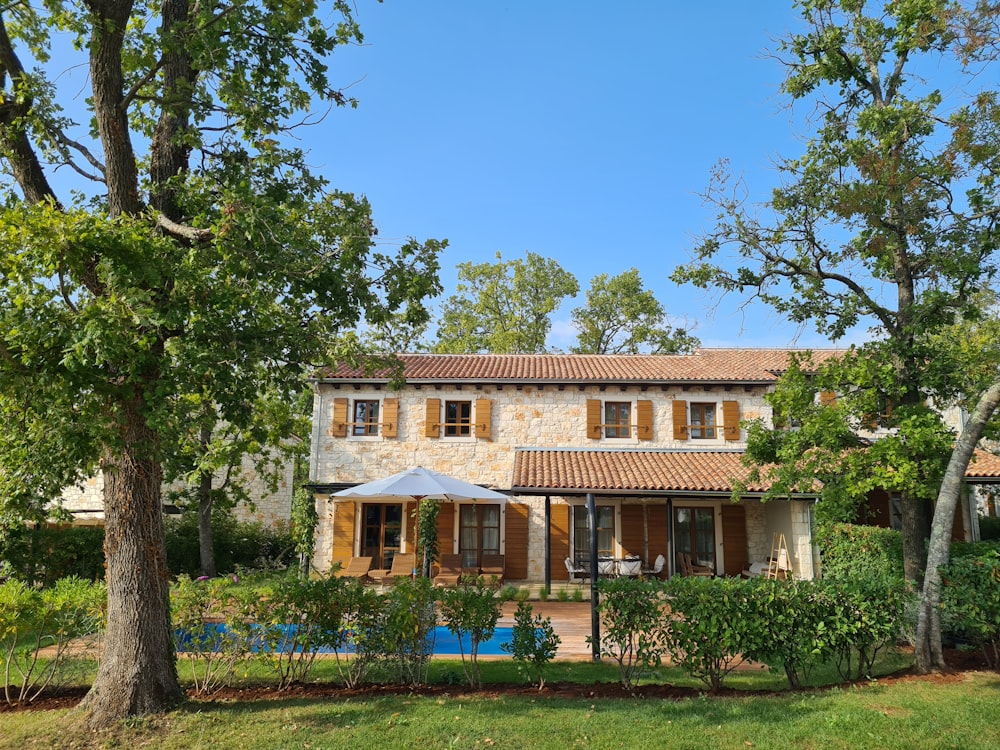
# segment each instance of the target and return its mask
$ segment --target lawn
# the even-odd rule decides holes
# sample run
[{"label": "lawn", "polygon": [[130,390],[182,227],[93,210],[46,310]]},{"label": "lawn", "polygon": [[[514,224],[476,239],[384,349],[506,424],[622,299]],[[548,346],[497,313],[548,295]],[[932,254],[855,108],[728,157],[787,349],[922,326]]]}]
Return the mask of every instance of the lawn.
[{"label": "lawn", "polygon": [[[351,697],[229,701],[194,701],[164,716],[130,722],[112,732],[91,734],[82,729],[72,709],[0,713],[0,748],[68,747],[89,748],[150,747],[161,748],[252,749],[399,748],[642,748],[990,748],[1000,746],[1000,724],[996,721],[1000,676],[994,672],[967,672],[941,679],[886,679],[858,685],[800,693],[715,697],[697,696],[674,700],[647,698],[590,698],[587,682],[615,678],[609,665],[561,665],[553,680],[573,679],[578,685],[542,693],[490,691],[468,694],[460,686],[430,695],[356,695]],[[747,674],[733,682],[742,689],[768,689],[772,678],[763,674]],[[461,670],[456,662],[435,664],[438,680]],[[510,679],[509,665],[497,664],[494,679]],[[654,676],[675,683],[673,672]]]}]

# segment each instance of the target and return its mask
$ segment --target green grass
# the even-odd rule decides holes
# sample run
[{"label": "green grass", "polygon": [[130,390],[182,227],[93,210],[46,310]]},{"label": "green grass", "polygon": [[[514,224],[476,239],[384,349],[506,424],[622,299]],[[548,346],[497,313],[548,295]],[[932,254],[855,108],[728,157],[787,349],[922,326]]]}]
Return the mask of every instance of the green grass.
[{"label": "green grass", "polygon": [[736,698],[695,698],[679,701],[633,699],[600,701],[550,696],[392,696],[368,698],[234,702],[194,702],[161,717],[133,721],[111,732],[91,734],[80,729],[76,713],[64,710],[0,714],[0,748],[70,747],[91,748],[142,747],[211,749],[299,748],[307,750],[326,748],[527,748],[736,748],[984,748],[1000,746],[1000,728],[995,719],[1000,677],[994,673],[971,673],[952,682],[914,681],[866,685],[825,691]]}]

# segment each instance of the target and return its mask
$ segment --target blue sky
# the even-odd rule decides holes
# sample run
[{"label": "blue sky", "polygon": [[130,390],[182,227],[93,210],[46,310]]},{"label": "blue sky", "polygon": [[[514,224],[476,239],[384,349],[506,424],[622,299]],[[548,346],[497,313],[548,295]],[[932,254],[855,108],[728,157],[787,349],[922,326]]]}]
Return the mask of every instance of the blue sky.
[{"label": "blue sky", "polygon": [[451,244],[441,259],[445,296],[455,291],[457,263],[522,257],[527,250],[555,259],[578,278],[582,292],[557,313],[550,345],[566,348],[574,342],[568,316],[596,273],[616,274],[633,266],[673,316],[693,324],[705,346],[823,346],[829,343],[809,329],[801,332],[761,305],[741,309],[742,298],[719,298],[692,287],[679,287],[668,279],[671,270],[687,258],[698,234],[710,228],[712,215],[699,198],[713,165],[723,157],[747,180],[755,200],[765,200],[777,178],[772,166],[776,157],[799,154],[806,106],[793,118],[778,90],[784,71],[767,53],[798,21],[790,2],[719,0],[705,3],[640,0],[624,3],[563,0],[459,1],[358,0],[356,14],[365,35],[365,46],[337,51],[331,63],[332,78],[360,100],[359,109],[333,111],[321,125],[302,135],[312,161],[336,187],[366,194],[371,199],[382,242],[401,242],[406,236],[447,238]]}]

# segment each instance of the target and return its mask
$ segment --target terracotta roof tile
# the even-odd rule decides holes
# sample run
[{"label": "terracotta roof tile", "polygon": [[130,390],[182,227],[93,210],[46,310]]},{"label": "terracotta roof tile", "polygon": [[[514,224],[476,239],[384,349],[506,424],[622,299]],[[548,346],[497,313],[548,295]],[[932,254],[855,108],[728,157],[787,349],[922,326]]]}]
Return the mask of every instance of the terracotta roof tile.
[{"label": "terracotta roof tile", "polygon": [[1000,457],[994,454],[983,450],[977,449],[972,460],[969,464],[965,476],[972,481],[1000,478]]},{"label": "terracotta roof tile", "polygon": [[[690,354],[666,355],[584,355],[562,354],[513,355],[471,354],[442,355],[438,354],[401,354],[406,381],[555,382],[736,382],[771,383],[787,368],[790,354],[802,350],[784,349],[700,349]],[[371,381],[386,380],[387,371],[366,375],[361,368],[342,366],[327,370],[319,376],[324,380]],[[814,361],[821,361],[837,355],[843,350],[813,350]]]},{"label": "terracotta roof tile", "polygon": [[[749,471],[741,462],[742,453],[733,451],[650,451],[550,450],[518,449],[516,453],[513,483],[513,489],[585,491],[620,491],[625,492],[650,491],[731,492],[734,478],[745,479]],[[765,486],[753,485],[747,488],[753,492],[763,491]]]}]

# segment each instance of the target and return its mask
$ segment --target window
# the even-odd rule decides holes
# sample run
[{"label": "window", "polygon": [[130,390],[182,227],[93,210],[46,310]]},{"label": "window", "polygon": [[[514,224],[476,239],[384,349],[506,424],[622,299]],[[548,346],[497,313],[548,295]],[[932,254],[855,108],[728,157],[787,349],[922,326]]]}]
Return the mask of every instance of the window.
[{"label": "window", "polygon": [[[597,516],[598,557],[615,557],[615,519],[614,506],[598,506],[596,510]],[[579,563],[586,563],[590,558],[590,537],[586,506],[574,506],[574,517],[573,554],[574,560]]]},{"label": "window", "polygon": [[445,416],[444,433],[446,437],[454,437],[459,436],[464,437],[471,436],[471,401],[445,401]]},{"label": "window", "polygon": [[463,559],[463,567],[478,568],[483,555],[500,554],[500,504],[484,504],[482,505],[460,505],[459,516],[460,531],[459,540],[459,551]]},{"label": "window", "polygon": [[403,508],[402,504],[364,504],[362,510],[363,525],[362,534],[362,556],[372,556],[375,569],[387,569],[391,568],[393,558],[400,549],[402,532]]},{"label": "window", "polygon": [[605,402],[604,419],[605,437],[610,438],[626,438],[630,437],[631,429],[630,416],[631,406],[630,402]]},{"label": "window", "polygon": [[715,525],[714,510],[710,508],[694,508],[674,507],[674,530],[676,551],[688,553],[695,564],[707,566],[715,571]]},{"label": "window", "polygon": [[379,400],[355,400],[353,416],[352,435],[357,436],[377,436],[379,428]]},{"label": "window", "polygon": [[716,417],[715,413],[716,409],[714,403],[691,403],[690,408],[689,431],[690,439],[712,439],[716,438]]}]

